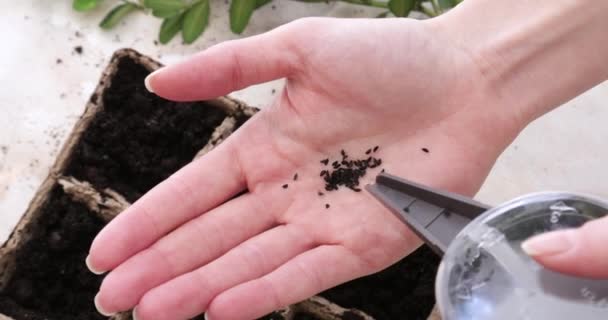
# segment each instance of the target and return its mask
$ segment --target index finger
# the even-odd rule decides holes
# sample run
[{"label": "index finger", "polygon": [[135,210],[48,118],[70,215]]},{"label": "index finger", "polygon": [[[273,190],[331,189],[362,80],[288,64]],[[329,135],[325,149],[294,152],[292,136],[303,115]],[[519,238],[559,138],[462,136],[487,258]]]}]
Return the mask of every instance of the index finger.
[{"label": "index finger", "polygon": [[97,235],[93,242],[86,262],[92,272],[101,273],[113,269],[135,254],[151,245],[163,236],[182,224],[199,215],[204,213],[226,201],[245,188],[246,180],[240,167],[232,141],[230,139],[199,159],[187,165],[166,180],[155,187],[113,220]]}]

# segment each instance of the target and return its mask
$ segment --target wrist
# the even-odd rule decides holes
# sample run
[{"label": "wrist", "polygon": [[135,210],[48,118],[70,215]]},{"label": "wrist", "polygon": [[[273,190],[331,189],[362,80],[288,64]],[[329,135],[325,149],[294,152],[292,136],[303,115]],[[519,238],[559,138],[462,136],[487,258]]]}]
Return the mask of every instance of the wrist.
[{"label": "wrist", "polygon": [[441,17],[430,20],[455,45],[467,52],[482,81],[479,85],[491,103],[488,107],[501,109],[496,111],[511,122],[510,126],[523,128],[531,121],[607,79],[608,75],[608,43],[605,36],[608,29],[608,1],[570,0],[542,0],[533,2],[521,0],[506,1],[470,0],[464,2],[455,9]]}]

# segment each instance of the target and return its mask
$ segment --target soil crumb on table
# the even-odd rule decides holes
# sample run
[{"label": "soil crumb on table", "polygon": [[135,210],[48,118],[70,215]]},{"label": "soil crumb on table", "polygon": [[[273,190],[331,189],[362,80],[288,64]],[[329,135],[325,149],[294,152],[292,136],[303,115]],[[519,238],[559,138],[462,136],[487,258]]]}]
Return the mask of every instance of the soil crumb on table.
[{"label": "soil crumb on table", "polygon": [[119,63],[117,72],[110,86],[103,96],[104,110],[96,115],[76,149],[74,158],[69,163],[66,172],[78,179],[88,181],[100,189],[109,187],[125,196],[130,202],[134,202],[146,192],[192,160],[198,151],[206,145],[213,131],[225,118],[225,112],[203,102],[179,103],[165,100],[147,91],[144,86],[144,78],[149,74],[149,70],[129,59],[125,58]]},{"label": "soil crumb on table", "polygon": [[93,301],[103,278],[92,274],[86,267],[84,262],[91,243],[97,233],[102,229],[104,222],[99,219],[84,206],[74,202],[57,186],[51,193],[49,201],[44,205],[35,230],[31,232],[32,237],[17,253],[16,259],[17,267],[6,287],[0,294],[0,313],[5,314],[17,320],[85,320],[107,319],[96,312]]}]

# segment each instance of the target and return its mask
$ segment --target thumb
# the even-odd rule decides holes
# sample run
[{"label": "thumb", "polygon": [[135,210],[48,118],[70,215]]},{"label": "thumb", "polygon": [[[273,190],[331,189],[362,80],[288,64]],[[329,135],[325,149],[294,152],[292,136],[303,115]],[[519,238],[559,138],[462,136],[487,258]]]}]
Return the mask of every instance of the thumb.
[{"label": "thumb", "polygon": [[577,229],[572,229],[556,231],[536,236],[526,241],[522,245],[522,249],[540,263],[548,268],[560,272],[585,277],[593,278],[608,279],[608,250],[606,246],[608,243],[608,217],[595,220],[589,222]]},{"label": "thumb", "polygon": [[291,32],[287,32],[288,28],[281,27],[272,31],[253,37],[225,42],[212,47],[180,63],[162,68],[149,75],[145,80],[147,89],[164,98],[179,101],[186,101],[212,99],[246,87],[255,84],[290,76],[293,66],[297,66],[298,55],[295,51],[296,46],[290,44],[296,43],[290,36]]}]

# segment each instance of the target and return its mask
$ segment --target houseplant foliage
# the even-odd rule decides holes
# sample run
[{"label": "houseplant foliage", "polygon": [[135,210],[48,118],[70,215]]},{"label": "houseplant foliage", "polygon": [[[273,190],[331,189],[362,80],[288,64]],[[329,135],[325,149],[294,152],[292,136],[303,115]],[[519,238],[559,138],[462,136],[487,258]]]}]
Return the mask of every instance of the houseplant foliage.
[{"label": "houseplant foliage", "polygon": [[[162,20],[158,37],[159,43],[166,44],[181,32],[183,43],[188,44],[192,43],[201,36],[209,22],[210,10],[210,0],[76,0],[72,0],[72,7],[77,11],[83,12],[96,9],[102,1],[112,1],[116,2],[115,6],[108,12],[100,23],[100,27],[104,29],[111,29],[134,12],[144,12]],[[390,15],[398,17],[406,17],[413,11],[418,11],[432,17],[440,14],[452,8],[463,0],[293,0],[310,3],[339,1],[358,5],[376,7],[386,9],[378,17],[386,17]],[[230,18],[230,29],[236,34],[242,34],[256,10],[274,0],[231,0],[229,12]]]}]

